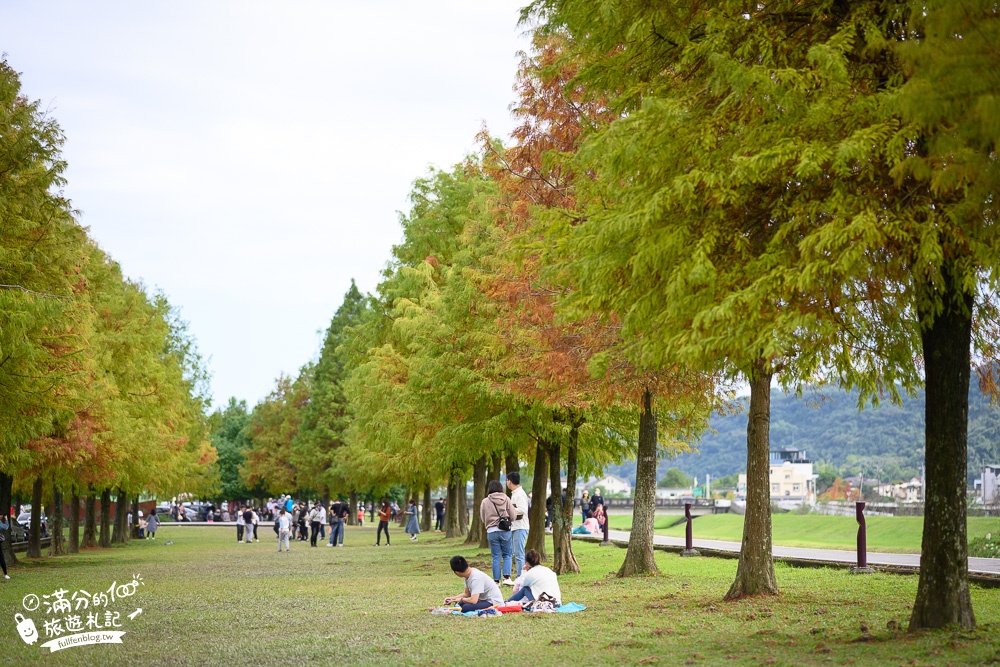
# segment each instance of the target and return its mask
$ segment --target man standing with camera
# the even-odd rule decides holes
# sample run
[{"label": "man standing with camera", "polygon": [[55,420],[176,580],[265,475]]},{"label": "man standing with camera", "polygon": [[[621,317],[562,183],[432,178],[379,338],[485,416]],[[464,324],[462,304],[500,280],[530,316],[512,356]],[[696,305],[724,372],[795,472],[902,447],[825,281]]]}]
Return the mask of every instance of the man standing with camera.
[{"label": "man standing with camera", "polygon": [[516,567],[516,573],[515,578],[520,576],[525,559],[525,546],[530,526],[529,521],[529,503],[527,495],[520,485],[520,477],[519,472],[512,472],[507,474],[506,485],[511,492],[510,498],[516,510],[515,517],[511,524],[513,548],[513,554]]}]

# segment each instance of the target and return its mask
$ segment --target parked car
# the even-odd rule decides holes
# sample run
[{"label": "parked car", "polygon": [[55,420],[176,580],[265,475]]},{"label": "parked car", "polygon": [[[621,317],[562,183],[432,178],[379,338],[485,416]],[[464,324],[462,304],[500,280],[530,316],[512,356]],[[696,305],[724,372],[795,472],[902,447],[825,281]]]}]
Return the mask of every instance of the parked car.
[{"label": "parked car", "polygon": [[27,530],[16,522],[10,522],[10,535],[12,543],[19,543],[27,541]]},{"label": "parked car", "polygon": [[[31,513],[30,510],[23,510],[16,519],[16,524],[22,528],[26,533],[30,528]],[[45,515],[41,515],[41,533],[43,537],[48,535],[47,523],[48,519]]]}]

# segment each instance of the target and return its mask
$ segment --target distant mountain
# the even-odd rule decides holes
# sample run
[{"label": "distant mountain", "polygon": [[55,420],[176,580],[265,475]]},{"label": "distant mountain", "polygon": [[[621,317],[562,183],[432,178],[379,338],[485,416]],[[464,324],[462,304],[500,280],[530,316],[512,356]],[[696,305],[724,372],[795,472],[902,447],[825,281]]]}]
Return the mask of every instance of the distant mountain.
[{"label": "distant mountain", "polygon": [[[825,387],[799,397],[776,390],[772,392],[770,437],[772,450],[790,446],[805,451],[811,460],[831,465],[845,474],[856,474],[863,469],[865,476],[871,478],[879,468],[883,479],[902,479],[917,475],[923,462],[924,442],[924,394],[922,390],[915,397],[905,399],[902,407],[885,403],[877,408],[857,409],[857,393]],[[744,406],[743,413],[733,416],[714,416],[711,421],[712,432],[705,433],[699,442],[692,444],[699,452],[660,461],[658,477],[673,465],[703,481],[706,473],[715,478],[745,471],[747,414]],[[970,480],[978,476],[983,463],[1000,463],[1000,408],[990,406],[988,398],[980,392],[974,380],[970,393],[968,473]],[[635,481],[635,462],[631,461],[622,465],[608,467],[607,472]]]}]

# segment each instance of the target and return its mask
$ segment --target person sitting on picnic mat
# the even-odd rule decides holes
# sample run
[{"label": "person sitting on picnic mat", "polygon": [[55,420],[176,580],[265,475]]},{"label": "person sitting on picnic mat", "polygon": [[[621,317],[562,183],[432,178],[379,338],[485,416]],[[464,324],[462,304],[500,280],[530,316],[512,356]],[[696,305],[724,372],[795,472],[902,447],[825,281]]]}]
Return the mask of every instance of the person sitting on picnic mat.
[{"label": "person sitting on picnic mat", "polygon": [[561,605],[561,592],[556,573],[549,568],[540,564],[540,555],[536,550],[530,549],[525,554],[525,565],[523,573],[519,579],[522,587],[510,597],[506,602],[531,601],[548,601],[557,606]]},{"label": "person sitting on picnic mat", "polygon": [[596,534],[603,531],[598,522],[594,517],[592,513],[588,510],[586,514],[588,516],[582,524],[573,529],[572,534]]},{"label": "person sitting on picnic mat", "polygon": [[445,598],[445,604],[455,603],[460,604],[462,613],[484,609],[504,603],[498,585],[487,575],[478,569],[470,567],[464,556],[456,555],[450,559],[450,566],[453,573],[466,580],[464,594]]}]

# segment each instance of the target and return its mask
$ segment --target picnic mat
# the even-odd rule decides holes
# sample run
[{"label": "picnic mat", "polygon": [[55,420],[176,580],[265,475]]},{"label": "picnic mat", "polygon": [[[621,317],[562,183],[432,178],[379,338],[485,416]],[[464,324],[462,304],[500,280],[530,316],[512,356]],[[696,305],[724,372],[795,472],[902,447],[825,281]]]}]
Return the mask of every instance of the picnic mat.
[{"label": "picnic mat", "polygon": [[[504,612],[495,608],[491,608],[484,610],[472,611],[463,613],[456,607],[441,607],[432,610],[432,614],[441,614],[460,615],[468,617],[487,616],[498,616],[504,613],[520,613],[518,612]],[[562,605],[551,610],[546,610],[550,613],[573,613],[585,610],[586,606],[575,602],[571,602]],[[543,611],[534,612],[526,611],[523,613],[548,613]]]}]

